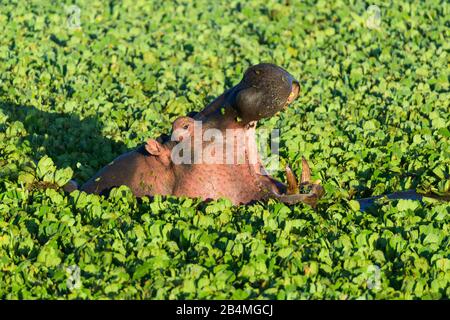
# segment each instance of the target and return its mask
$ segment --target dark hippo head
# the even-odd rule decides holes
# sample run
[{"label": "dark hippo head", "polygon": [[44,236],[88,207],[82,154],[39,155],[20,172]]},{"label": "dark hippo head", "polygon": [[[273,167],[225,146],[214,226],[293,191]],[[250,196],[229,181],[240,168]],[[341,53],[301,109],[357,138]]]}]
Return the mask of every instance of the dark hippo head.
[{"label": "dark hippo head", "polygon": [[263,118],[271,117],[283,109],[290,103],[298,97],[300,89],[298,81],[294,79],[292,75],[280,67],[272,64],[267,64],[263,63],[250,67],[245,73],[242,80],[237,86],[233,88],[230,94],[230,104],[238,113],[243,122],[257,121]]},{"label": "dark hippo head", "polygon": [[273,64],[262,63],[251,67],[245,72],[241,81],[235,86],[227,91],[208,106],[202,111],[195,116],[195,120],[225,120],[231,117],[236,118],[244,125],[261,119],[271,117],[280,111],[297,98],[300,92],[300,87],[299,83],[292,75],[282,68]]}]

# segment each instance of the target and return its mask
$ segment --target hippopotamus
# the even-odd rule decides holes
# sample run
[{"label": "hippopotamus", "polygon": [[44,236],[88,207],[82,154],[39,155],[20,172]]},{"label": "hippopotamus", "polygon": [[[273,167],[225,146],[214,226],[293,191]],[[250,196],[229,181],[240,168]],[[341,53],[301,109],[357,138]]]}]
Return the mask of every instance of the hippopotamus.
[{"label": "hippopotamus", "polygon": [[273,116],[288,107],[300,94],[300,84],[289,72],[273,64],[263,63],[249,67],[239,83],[223,93],[198,113],[191,113],[174,121],[171,136],[163,135],[155,139],[150,139],[134,150],[120,156],[98,172],[80,188],[83,192],[107,195],[112,187],[127,185],[137,197],[160,195],[184,196],[209,200],[227,197],[236,205],[273,198],[288,204],[303,202],[314,207],[324,191],[319,181],[312,183],[310,169],[306,160],[302,158],[302,172],[300,185],[310,187],[310,193],[299,194],[299,184],[291,169],[286,166],[287,185],[275,179],[267,174],[258,154],[255,133],[257,121]]}]

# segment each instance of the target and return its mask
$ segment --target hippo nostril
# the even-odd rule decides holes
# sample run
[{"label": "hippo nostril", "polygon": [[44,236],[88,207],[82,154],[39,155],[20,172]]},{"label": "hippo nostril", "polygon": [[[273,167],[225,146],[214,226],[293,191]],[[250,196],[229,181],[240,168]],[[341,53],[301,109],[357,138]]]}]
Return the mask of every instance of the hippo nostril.
[{"label": "hippo nostril", "polygon": [[298,88],[298,92],[300,92],[300,88],[301,88],[299,81],[295,80],[293,80],[293,86],[296,86]]},{"label": "hippo nostril", "polygon": [[296,80],[295,79],[292,83],[292,87],[291,92],[288,98],[287,103],[288,104],[292,103],[298,97],[300,93],[300,85],[298,81]]}]

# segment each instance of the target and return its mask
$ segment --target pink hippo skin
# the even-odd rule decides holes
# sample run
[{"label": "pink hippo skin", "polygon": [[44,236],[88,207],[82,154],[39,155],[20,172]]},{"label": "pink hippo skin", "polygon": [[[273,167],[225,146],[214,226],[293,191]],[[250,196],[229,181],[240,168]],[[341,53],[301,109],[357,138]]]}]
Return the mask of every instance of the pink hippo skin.
[{"label": "pink hippo skin", "polygon": [[[258,156],[255,152],[256,145],[252,147],[250,142],[254,141],[254,126],[248,129],[236,123],[226,124],[228,135],[220,135],[220,140],[216,141],[211,137],[210,141],[197,141],[199,147],[195,150],[194,119],[188,120],[183,116],[182,121],[188,124],[189,130],[185,130],[183,135],[176,133],[175,138],[179,142],[172,151],[172,157],[176,177],[173,194],[177,196],[199,197],[203,199],[217,199],[222,197],[229,198],[234,204],[246,203],[264,198],[272,190],[278,190],[269,177],[262,174],[257,160],[252,162],[250,158],[252,154]],[[180,149],[181,156],[186,152],[190,155],[185,163],[181,163],[175,158]],[[208,127],[197,132],[205,138]],[[233,151],[227,154],[227,150]],[[223,133],[219,129],[218,133]]]}]

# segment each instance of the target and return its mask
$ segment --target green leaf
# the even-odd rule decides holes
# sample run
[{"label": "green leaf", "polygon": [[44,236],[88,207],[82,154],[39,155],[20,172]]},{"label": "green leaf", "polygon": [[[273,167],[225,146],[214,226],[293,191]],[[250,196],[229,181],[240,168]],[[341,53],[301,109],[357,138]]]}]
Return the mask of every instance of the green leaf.
[{"label": "green leaf", "polygon": [[62,261],[60,257],[61,253],[56,247],[56,243],[54,242],[50,242],[45,245],[40,251],[38,255],[37,260],[40,264],[41,263],[47,267],[54,267],[58,266],[61,262]]},{"label": "green leaf", "polygon": [[349,202],[348,200],[349,207],[354,211],[359,211],[360,209],[360,205],[358,201],[356,200],[350,200]]},{"label": "green leaf", "polygon": [[278,253],[278,254],[281,258],[285,258],[289,256],[293,251],[293,249],[291,248],[285,248],[281,249]]},{"label": "green leaf", "polygon": [[43,179],[44,181],[53,182],[50,180],[54,173],[56,168],[55,167],[52,159],[47,156],[44,156],[44,157],[40,159],[37,165],[37,169],[36,170],[37,176],[39,179]]},{"label": "green leaf", "polygon": [[411,210],[413,211],[417,209],[420,205],[421,204],[417,201],[413,200],[406,200],[402,199],[398,201],[397,206],[396,206],[399,211],[404,211]]},{"label": "green leaf", "polygon": [[55,183],[59,186],[61,187],[68,183],[71,179],[73,175],[73,171],[69,166],[68,168],[57,170],[55,174]]},{"label": "green leaf", "polygon": [[20,172],[18,179],[18,183],[21,183],[27,185],[31,185],[36,180],[35,176],[31,173],[26,172],[22,172],[21,174]]}]

